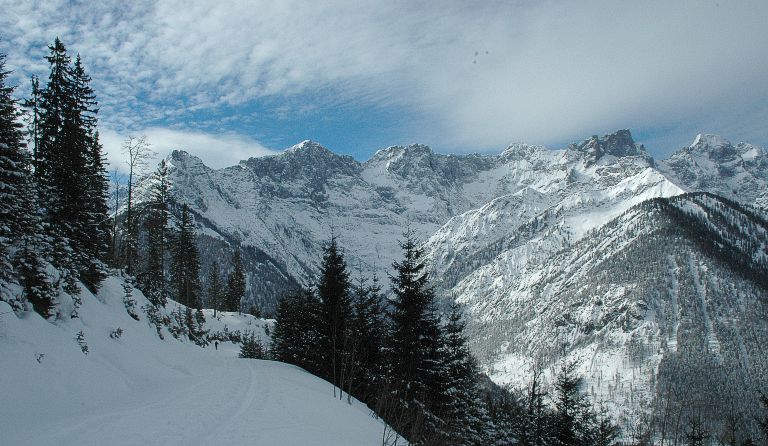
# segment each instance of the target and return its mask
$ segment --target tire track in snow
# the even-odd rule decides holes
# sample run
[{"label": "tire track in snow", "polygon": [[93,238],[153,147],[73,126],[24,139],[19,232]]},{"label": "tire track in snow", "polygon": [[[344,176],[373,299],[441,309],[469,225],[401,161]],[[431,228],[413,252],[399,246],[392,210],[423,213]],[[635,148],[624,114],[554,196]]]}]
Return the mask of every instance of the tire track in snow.
[{"label": "tire track in snow", "polygon": [[[260,387],[268,388],[268,386],[259,386],[253,360],[242,360],[232,364],[240,365],[243,368],[247,368],[249,372],[248,377],[248,387],[244,395],[240,400],[240,404],[233,414],[227,417],[225,422],[220,425],[203,440],[200,444],[209,445],[220,445],[225,438],[243,430],[235,430],[236,425],[247,423],[247,413],[254,405]],[[237,380],[232,380],[232,384],[243,381]]]}]

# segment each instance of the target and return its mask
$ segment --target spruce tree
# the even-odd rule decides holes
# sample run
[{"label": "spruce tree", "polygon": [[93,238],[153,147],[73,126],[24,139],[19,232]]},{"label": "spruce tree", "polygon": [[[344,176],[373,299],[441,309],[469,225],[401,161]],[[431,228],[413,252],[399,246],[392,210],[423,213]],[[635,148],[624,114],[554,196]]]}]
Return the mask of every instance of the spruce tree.
[{"label": "spruce tree", "polygon": [[482,444],[484,439],[484,431],[487,427],[488,420],[483,401],[481,399],[478,377],[480,373],[476,361],[469,351],[464,331],[465,327],[460,306],[452,302],[445,328],[445,354],[448,377],[447,395],[446,402],[441,409],[441,416],[445,420],[448,440],[453,444]]},{"label": "spruce tree", "polygon": [[393,264],[396,274],[391,280],[394,297],[390,314],[392,329],[388,347],[389,359],[389,380],[394,387],[394,392],[403,409],[409,412],[407,421],[395,427],[411,441],[440,441],[444,426],[436,414],[445,394],[445,372],[441,355],[441,329],[435,307],[435,293],[430,286],[423,259],[423,252],[410,232],[406,232],[406,241],[400,243],[404,253],[404,260]]},{"label": "spruce tree", "polygon": [[102,262],[107,260],[110,240],[110,229],[107,203],[109,187],[103,151],[96,128],[98,111],[94,92],[90,85],[92,79],[86,74],[79,54],[77,54],[73,70],[73,92],[78,122],[78,133],[85,156],[84,176],[85,216],[86,233],[81,243],[88,260],[82,278],[91,290],[96,290],[106,276],[106,271]]},{"label": "spruce tree", "polygon": [[[50,72],[46,88],[39,93],[39,100],[34,97],[28,102],[35,115],[32,119],[35,175],[40,202],[44,210],[50,237],[55,238],[53,262],[59,270],[73,272],[66,274],[68,292],[77,292],[76,280],[80,279],[93,291],[97,290],[106,273],[100,260],[104,258],[108,241],[107,229],[106,180],[101,149],[95,129],[96,119],[95,97],[79,56],[74,67],[62,42],[57,38],[50,48],[48,59]],[[33,84],[33,94],[37,93],[37,86]]]},{"label": "spruce tree", "polygon": [[320,324],[320,303],[313,293],[307,290],[300,290],[286,295],[279,301],[276,316],[277,321],[272,331],[271,342],[271,356],[276,360],[296,365],[303,368],[312,373],[319,374],[321,367],[320,356],[318,352],[320,345],[320,336],[318,328]]},{"label": "spruce tree", "polygon": [[194,222],[187,204],[182,206],[182,215],[172,249],[172,259],[171,272],[173,285],[177,302],[192,308],[201,308],[201,304],[199,272],[199,256],[197,248]]},{"label": "spruce tree", "polygon": [[36,76],[31,76],[31,83],[32,89],[30,98],[23,100],[23,107],[27,110],[28,120],[28,127],[27,127],[32,153],[32,160],[36,163],[38,159],[38,148],[40,140],[41,106],[42,97],[39,85],[39,78]]},{"label": "spruce tree", "polygon": [[168,166],[166,160],[162,160],[152,176],[148,203],[146,208],[147,214],[145,225],[147,232],[147,265],[145,271],[141,276],[142,285],[146,295],[152,304],[159,306],[165,306],[167,299],[167,293],[165,267],[165,260],[168,249],[167,242],[169,228],[168,224],[170,216],[168,205],[170,185],[168,174]]},{"label": "spruce tree", "polygon": [[577,362],[564,362],[556,379],[554,387],[556,397],[555,402],[554,433],[556,446],[577,446],[581,444],[577,434],[579,427],[577,422],[581,405],[581,397],[580,393],[581,379],[576,374]]},{"label": "spruce tree", "polygon": [[263,347],[261,343],[253,332],[248,331],[243,334],[242,339],[241,348],[238,356],[239,358],[260,359],[264,359],[265,356]]},{"label": "spruce tree", "polygon": [[28,159],[21,125],[18,121],[19,115],[16,102],[12,96],[14,88],[6,85],[7,77],[10,72],[5,70],[5,63],[6,55],[0,53],[0,279],[9,280],[12,273],[12,267],[9,261],[10,248],[12,243],[20,238],[24,228],[21,224],[21,218],[25,210],[23,204],[29,175],[28,166]]},{"label": "spruce tree", "polygon": [[50,65],[49,81],[42,95],[41,135],[36,173],[39,182],[44,189],[39,191],[45,199],[44,203],[50,223],[69,246],[68,255],[60,258],[57,266],[72,267],[78,276],[89,268],[89,256],[84,246],[91,236],[88,224],[88,184],[90,177],[88,169],[88,140],[81,106],[78,102],[78,88],[71,66],[71,61],[62,42],[57,38],[50,48],[51,53],[47,58]]},{"label": "spruce tree", "polygon": [[[46,272],[46,259],[50,251],[38,205],[35,184],[30,167],[30,159],[25,147],[22,127],[18,122],[19,113],[16,102],[12,96],[14,88],[6,84],[9,72],[5,70],[5,55],[0,53],[0,279],[7,281],[18,280],[23,289],[23,299],[31,303],[34,310],[46,318],[52,315],[51,311],[54,305],[55,291]],[[16,309],[23,310],[23,303],[11,298],[3,292],[2,298],[8,301]]]},{"label": "spruce tree", "polygon": [[541,446],[545,445],[548,439],[548,427],[549,413],[546,408],[544,397],[548,395],[543,389],[542,376],[543,372],[540,363],[538,361],[534,367],[531,382],[526,392],[523,409],[524,411],[521,416],[519,441],[522,446]]},{"label": "spruce tree", "polygon": [[241,301],[245,295],[246,285],[245,272],[240,252],[237,248],[233,255],[232,263],[233,265],[233,270],[230,274],[227,281],[226,300],[225,311],[239,311],[240,307]]},{"label": "spruce tree", "polygon": [[352,313],[349,276],[343,255],[340,251],[335,238],[332,238],[330,244],[324,248],[323,260],[317,289],[321,305],[320,317],[322,322],[320,328],[322,347],[321,355],[326,368],[323,375],[339,388],[344,389],[344,367],[347,363],[347,356],[351,341],[349,334]]},{"label": "spruce tree", "polygon": [[225,290],[221,278],[221,274],[218,262],[214,261],[211,266],[208,273],[207,288],[207,306],[214,310],[214,318],[216,315],[218,310],[221,308],[225,294]]},{"label": "spruce tree", "polygon": [[356,385],[354,393],[357,398],[372,406],[379,389],[384,386],[384,341],[387,335],[387,322],[385,318],[385,309],[378,279],[374,276],[371,285],[367,285],[361,277],[359,284],[355,287],[353,304],[354,314],[352,324],[352,335],[354,350],[354,357],[358,385]]}]

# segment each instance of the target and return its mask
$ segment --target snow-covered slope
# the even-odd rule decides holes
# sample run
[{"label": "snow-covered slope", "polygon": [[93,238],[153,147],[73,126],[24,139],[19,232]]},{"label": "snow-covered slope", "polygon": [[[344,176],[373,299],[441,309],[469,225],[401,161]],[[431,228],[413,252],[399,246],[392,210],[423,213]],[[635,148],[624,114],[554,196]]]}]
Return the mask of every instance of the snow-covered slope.
[{"label": "snow-covered slope", "polygon": [[660,171],[677,184],[689,191],[707,191],[740,202],[759,205],[766,209],[768,193],[768,153],[761,147],[745,143],[733,144],[720,136],[707,134],[699,134],[690,146],[679,150],[658,165]]},{"label": "snow-covered slope", "polygon": [[[365,406],[355,401],[350,405],[333,397],[329,384],[296,367],[276,362],[237,358],[238,346],[227,342],[205,348],[173,339],[166,330],[162,341],[141,311],[139,322],[129,316],[124,306],[122,280],[110,276],[97,297],[83,290],[79,318],[48,322],[34,313],[24,313],[18,318],[5,302],[0,303],[0,443],[4,445],[125,445],[151,444],[174,445],[242,445],[265,444],[298,445],[368,445],[380,444],[383,425],[371,417]],[[208,311],[206,328],[216,331],[250,330],[263,338],[267,321],[225,312],[217,319]],[[84,354],[75,339],[79,330],[84,333],[89,354]],[[137,290],[133,295],[139,308],[148,302]],[[109,335],[119,327],[123,334],[116,340]]]},{"label": "snow-covered slope", "polygon": [[564,151],[521,152],[513,147],[504,153],[514,160],[514,170],[528,174],[525,179],[518,179],[519,190],[495,199],[483,206],[452,218],[425,243],[434,273],[442,289],[456,295],[477,294],[473,291],[451,289],[460,281],[483,268],[495,269],[494,281],[516,280],[511,276],[532,259],[544,259],[583,237],[587,232],[601,226],[636,204],[651,198],[672,196],[685,192],[653,168],[653,161],[642,148],[633,142],[627,130],[601,138],[593,137]]},{"label": "snow-covered slope", "polygon": [[694,194],[643,202],[558,253],[515,263],[513,257],[502,257],[463,279],[453,290],[471,315],[474,349],[479,354],[495,382],[525,385],[534,367],[542,367],[548,380],[562,360],[576,360],[595,402],[605,402],[627,425],[644,413],[652,413],[661,420],[667,411],[697,411],[716,424],[724,419],[714,408],[725,404],[745,419],[756,413],[758,390],[768,385],[768,359],[762,346],[768,337],[768,323],[764,317],[768,308],[768,223],[764,213],[709,194]]}]

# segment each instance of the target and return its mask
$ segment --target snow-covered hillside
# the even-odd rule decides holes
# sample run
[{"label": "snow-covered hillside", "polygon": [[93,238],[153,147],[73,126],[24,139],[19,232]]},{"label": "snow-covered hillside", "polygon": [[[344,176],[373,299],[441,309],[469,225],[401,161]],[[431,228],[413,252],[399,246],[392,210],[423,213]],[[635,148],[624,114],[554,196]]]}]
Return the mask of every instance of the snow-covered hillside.
[{"label": "snow-covered hillside", "polygon": [[[296,367],[277,362],[237,358],[238,346],[228,342],[204,348],[174,339],[164,328],[164,341],[140,310],[138,322],[128,315],[123,300],[124,292],[122,279],[109,277],[97,297],[83,290],[79,318],[48,322],[32,311],[17,317],[6,303],[0,302],[0,440],[3,445],[126,445],[149,444],[176,445],[242,445],[265,444],[298,445],[351,445],[380,444],[383,424],[371,417],[365,405],[355,401],[350,405],[333,397],[329,384]],[[270,322],[245,315],[225,313],[216,318],[208,310],[206,328],[212,331],[251,331],[266,341],[264,330]],[[85,355],[75,338],[81,330],[89,352]],[[138,308],[148,304],[140,292],[133,292]],[[119,327],[123,333],[117,338],[109,336]]]},{"label": "snow-covered hillside", "polygon": [[625,426],[654,411],[658,417],[670,386],[674,386],[676,397],[663,410],[695,410],[715,423],[723,419],[712,407],[725,403],[742,417],[751,417],[757,406],[758,391],[768,385],[768,360],[762,346],[768,334],[768,324],[763,316],[768,310],[768,221],[763,213],[708,194],[694,194],[644,202],[552,256],[515,264],[514,275],[500,269],[512,263],[501,257],[461,281],[454,291],[473,316],[472,338],[493,380],[499,383],[526,384],[534,367],[543,369],[548,380],[562,360],[577,360],[593,400],[609,406]]}]

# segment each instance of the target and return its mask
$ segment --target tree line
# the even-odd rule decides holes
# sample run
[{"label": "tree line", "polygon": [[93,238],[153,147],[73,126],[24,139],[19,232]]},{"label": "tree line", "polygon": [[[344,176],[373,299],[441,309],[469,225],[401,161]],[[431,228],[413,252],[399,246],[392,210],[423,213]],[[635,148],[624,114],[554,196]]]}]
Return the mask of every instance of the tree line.
[{"label": "tree line", "polygon": [[[164,307],[171,298],[187,307],[186,312],[197,311],[197,320],[202,320],[203,299],[214,310],[238,311],[246,288],[245,270],[238,248],[233,251],[231,272],[225,277],[215,264],[209,273],[208,290],[201,291],[200,266],[193,215],[186,204],[179,205],[172,199],[168,164],[164,159],[150,176],[142,176],[142,168],[151,154],[145,138],[128,137],[123,147],[128,160],[128,196],[120,213],[120,183],[116,181],[114,215],[109,210],[110,187],[105,157],[97,129],[98,103],[79,53],[73,61],[61,40],[57,38],[48,48],[49,77],[45,83],[32,76],[30,96],[21,102],[13,98],[14,87],[7,85],[9,72],[5,68],[6,55],[0,53],[0,278],[1,298],[17,310],[32,309],[46,318],[77,317],[80,283],[96,294],[111,268],[122,268],[155,307]],[[144,181],[147,199],[137,207],[134,193],[139,180]],[[72,297],[71,314],[62,314],[63,308],[61,290]]]},{"label": "tree line", "polygon": [[596,412],[581,391],[574,364],[564,366],[558,375],[552,405],[545,400],[540,374],[535,376],[530,392],[520,395],[496,386],[483,374],[469,350],[464,332],[465,325],[460,306],[453,304],[444,312],[438,311],[437,298],[424,263],[424,251],[409,232],[402,243],[403,259],[393,264],[394,274],[390,277],[392,298],[385,298],[377,278],[351,280],[342,250],[334,237],[325,248],[321,270],[314,290],[301,290],[289,294],[279,302],[270,353],[273,359],[298,365],[330,382],[338,399],[355,397],[366,404],[393,429],[382,438],[384,444],[394,444],[401,437],[414,444],[433,445],[615,445],[619,434],[617,427],[604,412]]}]

